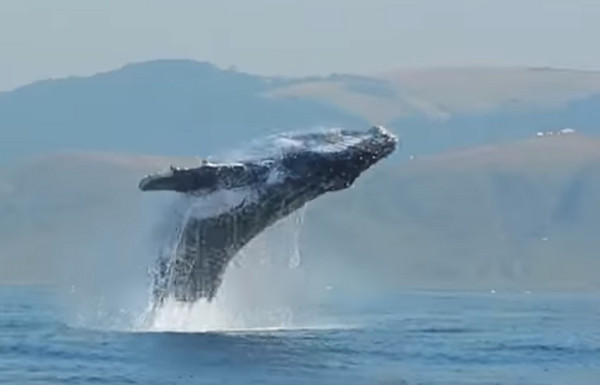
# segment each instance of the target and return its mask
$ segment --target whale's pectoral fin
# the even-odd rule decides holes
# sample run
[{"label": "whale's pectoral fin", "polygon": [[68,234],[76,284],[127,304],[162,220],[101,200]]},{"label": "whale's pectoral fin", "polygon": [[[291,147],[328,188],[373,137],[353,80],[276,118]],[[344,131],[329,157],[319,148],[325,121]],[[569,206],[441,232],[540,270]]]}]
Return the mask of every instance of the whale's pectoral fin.
[{"label": "whale's pectoral fin", "polygon": [[174,191],[184,193],[197,190],[208,190],[216,188],[218,183],[218,174],[215,168],[204,166],[199,168],[187,169],[170,166],[170,170],[166,172],[157,174],[150,175],[142,179],[139,183],[139,189],[143,191]]},{"label": "whale's pectoral fin", "polygon": [[192,192],[211,191],[220,188],[227,188],[238,187],[248,183],[252,183],[259,174],[265,170],[260,167],[249,168],[241,164],[212,164],[204,161],[202,166],[194,168],[178,168],[170,165],[170,170],[163,173],[153,174],[146,177],[141,180],[138,187],[143,191],[174,191],[184,193]]}]

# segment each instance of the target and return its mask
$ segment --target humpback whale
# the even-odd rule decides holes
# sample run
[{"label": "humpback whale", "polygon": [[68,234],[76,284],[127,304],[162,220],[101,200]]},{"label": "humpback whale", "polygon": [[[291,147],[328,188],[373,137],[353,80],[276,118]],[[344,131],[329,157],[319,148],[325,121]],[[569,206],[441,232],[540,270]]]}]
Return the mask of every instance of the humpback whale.
[{"label": "humpback whale", "polygon": [[234,162],[213,162],[203,161],[198,167],[188,168],[171,167],[168,171],[147,176],[138,183],[141,191],[173,191],[184,196],[188,204],[181,219],[173,249],[167,255],[160,257],[154,287],[155,302],[161,302],[168,297],[185,302],[193,302],[202,298],[211,301],[215,298],[228,264],[240,249],[264,230],[312,200],[324,194],[349,188],[360,175],[372,166],[392,153],[396,149],[398,138],[382,126],[374,126],[364,131],[353,131],[341,129],[324,130],[316,132],[294,132],[270,136],[272,147],[265,147],[263,152],[242,157]]}]

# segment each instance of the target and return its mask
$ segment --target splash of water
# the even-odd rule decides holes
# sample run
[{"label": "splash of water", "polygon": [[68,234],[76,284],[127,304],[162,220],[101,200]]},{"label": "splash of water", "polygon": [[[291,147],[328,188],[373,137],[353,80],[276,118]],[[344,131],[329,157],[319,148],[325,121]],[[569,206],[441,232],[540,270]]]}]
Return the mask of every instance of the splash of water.
[{"label": "splash of water", "polygon": [[[223,284],[215,299],[211,302],[201,299],[193,303],[184,303],[168,297],[161,303],[155,303],[155,296],[151,294],[147,307],[136,320],[132,329],[140,331],[167,331],[190,332],[223,331],[259,329],[286,329],[303,326],[297,323],[294,316],[304,300],[300,278],[304,272],[299,269],[301,260],[300,245],[300,233],[304,222],[306,207],[294,213],[260,235],[240,251],[228,268],[225,274]],[[178,224],[172,227],[172,233],[162,239],[160,263],[169,263],[164,259],[173,257],[186,221],[191,217],[191,208],[187,207],[184,201],[178,201],[182,203],[166,218],[171,225]],[[164,283],[155,281],[152,290]]]},{"label": "splash of water", "polygon": [[[318,319],[313,317],[309,322],[300,319],[302,305],[312,302],[306,289],[306,270],[302,263],[300,248],[300,237],[306,213],[306,207],[297,211],[265,231],[253,240],[237,254],[226,270],[222,285],[216,298],[210,302],[202,300],[192,304],[182,304],[168,298],[163,304],[154,303],[154,291],[161,283],[155,280],[150,285],[146,281],[144,299],[140,301],[138,295],[126,304],[114,306],[108,312],[102,301],[98,300],[96,308],[89,312],[94,316],[94,324],[114,328],[115,322],[95,322],[99,319],[115,319],[115,314],[127,314],[123,318],[128,321],[118,322],[118,329],[139,330],[208,331],[257,328],[291,328],[319,324]],[[177,195],[174,203],[172,194],[166,194],[168,201],[166,208],[144,208],[144,212],[154,212],[157,218],[142,221],[146,237],[143,253],[155,255],[158,250],[159,263],[169,263],[177,248],[187,221],[191,216],[212,215],[205,210],[217,210],[239,202],[245,195],[233,194],[212,197],[216,204],[206,197],[194,202],[195,197]],[[254,143],[250,149],[242,150],[248,158],[270,152],[280,154],[299,143],[281,143],[285,136],[278,135],[268,140]],[[275,182],[281,177],[276,168],[268,181]],[[151,264],[150,277],[156,277],[156,264]],[[151,229],[144,228],[150,223],[158,226]],[[86,319],[79,323],[88,326],[91,322]],[[238,151],[234,158],[245,158]],[[156,250],[148,250],[150,243]],[[155,196],[143,199],[153,200]]]},{"label": "splash of water", "polygon": [[[178,197],[175,206],[174,212],[166,216],[166,225],[173,229],[170,233],[170,237],[164,241],[159,256],[157,267],[153,272],[154,276],[153,292],[152,301],[159,300],[150,304],[148,313],[145,318],[147,325],[149,317],[154,319],[150,324],[158,323],[163,326],[167,320],[174,321],[170,315],[176,314],[175,319],[197,319],[192,323],[201,326],[212,325],[214,321],[227,319],[226,325],[231,323],[231,314],[224,314],[222,309],[228,307],[227,303],[223,303],[223,292],[226,288],[221,287],[215,301],[207,302],[199,301],[191,305],[179,304],[173,299],[165,298],[161,293],[169,293],[169,286],[172,281],[173,266],[178,259],[178,246],[182,239],[187,222],[192,219],[214,216],[222,212],[245,203],[255,198],[252,188],[245,188],[240,191],[220,190],[202,197],[188,196]],[[299,241],[300,231],[303,224],[306,209],[304,208],[279,222],[281,228],[288,228],[288,234],[292,236],[284,244],[292,246],[292,250],[270,250],[268,243],[258,254],[263,257],[271,251],[278,255],[279,259],[287,257],[289,269],[298,269],[301,262]],[[248,245],[237,254],[225,273],[224,281],[230,275],[231,265],[241,267],[243,259],[248,261],[248,255],[256,253],[248,253]],[[288,148],[281,144],[279,140],[268,140],[262,142],[263,153],[266,149],[273,152],[275,148],[285,152]],[[276,183],[281,177],[279,168],[273,168],[266,183]],[[198,314],[205,313],[208,320],[208,324],[199,321]],[[272,311],[268,311],[269,316],[265,317],[265,322],[272,324]],[[275,287],[266,287],[262,284],[261,290],[278,291]],[[252,156],[252,149],[245,150],[246,156]],[[241,288],[245,296],[249,294],[248,288]],[[246,311],[243,323],[248,322],[249,315]],[[277,279],[268,279],[263,282],[276,283]],[[267,266],[265,258],[261,258],[261,265]],[[284,234],[279,233],[277,239],[286,238]],[[251,276],[256,276],[256,271],[246,273]],[[271,264],[276,258],[272,257],[267,259]],[[266,233],[278,232],[269,228]],[[171,322],[176,327],[181,323]],[[256,287],[250,293],[256,294]],[[283,322],[279,319],[277,327]],[[239,321],[233,322],[239,327]],[[249,267],[256,270],[257,266]],[[278,309],[277,314],[282,313]]]},{"label": "splash of water", "polygon": [[191,304],[168,299],[159,307],[151,310],[151,314],[146,315],[140,319],[137,326],[137,330],[161,332],[167,331],[188,332],[203,332],[232,331],[275,328],[280,329],[285,329],[293,327],[293,311],[289,307],[247,309],[234,310],[227,302],[218,298],[211,303],[203,299]]},{"label": "splash of water", "polygon": [[256,191],[251,188],[237,188],[220,190],[198,197],[187,195],[177,196],[172,206],[172,211],[165,213],[162,228],[167,237],[161,243],[156,268],[152,271],[153,281],[153,291],[156,297],[161,298],[169,293],[177,274],[187,275],[189,273],[181,270],[185,268],[193,268],[185,264],[176,265],[182,261],[179,245],[183,243],[184,231],[190,221],[217,216],[226,211],[256,199]]}]

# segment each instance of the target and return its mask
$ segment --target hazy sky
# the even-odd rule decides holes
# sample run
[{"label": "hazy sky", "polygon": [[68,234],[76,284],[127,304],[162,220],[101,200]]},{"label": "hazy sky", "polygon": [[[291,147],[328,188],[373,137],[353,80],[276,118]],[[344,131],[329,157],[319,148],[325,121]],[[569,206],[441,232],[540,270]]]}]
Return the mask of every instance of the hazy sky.
[{"label": "hazy sky", "polygon": [[222,67],[234,65],[241,70],[261,74],[284,75],[326,74],[333,72],[369,73],[407,67],[481,65],[521,65],[600,69],[600,51],[597,46],[600,35],[600,0],[246,0],[216,0],[212,1],[154,0],[0,0],[0,91],[43,78],[90,74],[118,67],[130,62],[161,58],[187,58],[210,61]]}]

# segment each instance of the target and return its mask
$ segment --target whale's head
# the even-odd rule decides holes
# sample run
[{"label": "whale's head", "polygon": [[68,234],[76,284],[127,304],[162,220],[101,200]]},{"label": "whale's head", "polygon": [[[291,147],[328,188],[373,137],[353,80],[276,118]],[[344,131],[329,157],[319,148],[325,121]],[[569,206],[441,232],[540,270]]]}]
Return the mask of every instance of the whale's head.
[{"label": "whale's head", "polygon": [[318,193],[340,190],[349,187],[366,170],[393,152],[398,144],[397,137],[381,126],[375,126],[366,131],[353,131],[336,129],[278,134],[256,143],[251,150],[246,149],[234,162],[204,163],[198,167],[181,169],[175,168],[165,172],[150,175],[140,181],[139,188],[144,191],[165,190],[203,195],[217,190],[237,188],[252,185],[266,185],[282,183],[291,188],[311,189]]},{"label": "whale's head", "polygon": [[288,181],[301,187],[307,184],[319,186],[322,192],[341,190],[350,187],[361,174],[375,164],[392,153],[396,148],[398,141],[397,137],[381,126],[375,126],[366,131],[332,130],[302,134],[291,135],[282,139],[289,141],[289,149],[282,152],[280,166]]}]

